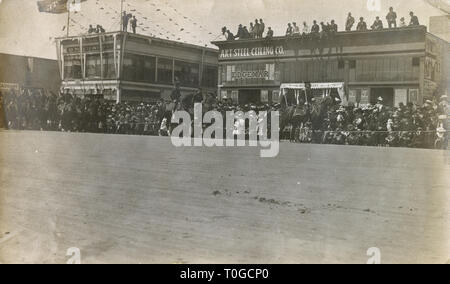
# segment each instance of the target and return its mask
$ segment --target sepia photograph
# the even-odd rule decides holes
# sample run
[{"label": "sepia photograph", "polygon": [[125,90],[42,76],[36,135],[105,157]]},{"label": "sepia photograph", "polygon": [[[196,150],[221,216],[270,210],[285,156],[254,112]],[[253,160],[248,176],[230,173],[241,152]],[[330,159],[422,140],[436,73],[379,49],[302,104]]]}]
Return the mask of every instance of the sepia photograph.
[{"label": "sepia photograph", "polygon": [[[450,0],[71,0],[0,0],[0,264],[164,264],[155,274],[169,274],[172,280],[223,281],[280,279],[273,265],[284,264],[450,264],[450,154],[449,150],[450,40]],[[293,266],[282,274],[296,273]]]}]

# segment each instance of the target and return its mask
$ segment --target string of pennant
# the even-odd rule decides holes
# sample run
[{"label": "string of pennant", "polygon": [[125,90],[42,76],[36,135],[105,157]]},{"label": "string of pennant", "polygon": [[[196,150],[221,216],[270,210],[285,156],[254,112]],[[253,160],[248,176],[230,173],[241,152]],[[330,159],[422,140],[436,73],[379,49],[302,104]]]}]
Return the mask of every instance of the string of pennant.
[{"label": "string of pennant", "polygon": [[[137,31],[142,34],[160,38],[182,42],[202,45],[207,46],[212,46],[209,42],[218,39],[223,34],[214,33],[210,31],[204,26],[194,19],[184,14],[170,3],[168,1],[155,3],[153,0],[145,0],[147,7],[144,8],[147,13],[143,13],[134,5],[133,0],[124,0],[124,10],[128,13],[135,15],[138,20]],[[95,4],[101,13],[110,17],[111,23],[109,31],[120,25],[122,16],[120,10],[111,6],[111,1],[104,1],[96,0]],[[80,11],[72,13],[70,24],[71,31],[81,34],[87,32],[89,24],[84,24],[88,18]],[[200,35],[202,35],[209,39],[206,43]],[[158,21],[154,20],[158,17]],[[159,21],[162,17],[163,21]]]}]

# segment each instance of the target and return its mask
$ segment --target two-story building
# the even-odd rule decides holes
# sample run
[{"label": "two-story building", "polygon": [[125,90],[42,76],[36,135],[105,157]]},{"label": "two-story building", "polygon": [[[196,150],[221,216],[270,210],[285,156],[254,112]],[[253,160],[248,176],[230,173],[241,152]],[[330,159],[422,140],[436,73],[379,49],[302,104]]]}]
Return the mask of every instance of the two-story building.
[{"label": "two-story building", "polygon": [[448,78],[448,67],[444,60],[448,55],[449,43],[427,32],[426,26],[358,32],[341,32],[325,38],[308,36],[296,37],[277,37],[270,39],[254,39],[213,42],[220,48],[219,57],[219,96],[230,98],[239,103],[267,103],[279,101],[280,86],[298,86],[305,82],[311,82],[316,96],[322,96],[334,91],[340,94],[345,105],[351,102],[365,104],[373,103],[381,96],[388,105],[411,102],[421,104],[425,98],[430,98],[435,94],[445,92]]},{"label": "two-story building", "polygon": [[217,92],[218,64],[218,51],[214,49],[171,41],[140,35],[123,32],[111,32],[102,34],[91,34],[57,39],[58,59],[63,91],[72,93],[78,96],[99,96],[107,100],[120,101],[150,102],[163,98],[169,98],[176,80],[180,83],[183,94],[192,93],[201,87],[204,92]]}]

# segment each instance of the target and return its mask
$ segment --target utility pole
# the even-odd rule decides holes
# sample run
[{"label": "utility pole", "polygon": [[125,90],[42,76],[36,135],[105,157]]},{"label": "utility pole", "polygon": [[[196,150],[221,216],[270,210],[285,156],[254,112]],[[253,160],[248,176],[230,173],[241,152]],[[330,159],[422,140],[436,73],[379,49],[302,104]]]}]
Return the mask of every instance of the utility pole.
[{"label": "utility pole", "polygon": [[70,29],[70,22],[71,4],[70,6],[71,1],[68,1],[67,4],[68,17],[67,18],[67,37],[69,37]]},{"label": "utility pole", "polygon": [[124,19],[123,14],[123,10],[124,0],[121,0],[121,5],[120,20],[121,18],[120,22],[120,26],[119,31],[123,31],[123,21]]}]

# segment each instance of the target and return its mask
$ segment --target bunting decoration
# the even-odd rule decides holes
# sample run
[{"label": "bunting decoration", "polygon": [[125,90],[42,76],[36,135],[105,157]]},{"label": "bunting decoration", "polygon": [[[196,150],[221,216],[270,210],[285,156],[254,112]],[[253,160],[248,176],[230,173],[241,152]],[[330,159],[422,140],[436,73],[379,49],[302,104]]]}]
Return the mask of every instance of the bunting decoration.
[{"label": "bunting decoration", "polygon": [[[198,19],[194,19],[183,13],[182,9],[173,7],[168,1],[160,0],[148,0],[144,1],[132,0],[124,0],[124,10],[128,13],[135,15],[138,20],[137,32],[141,34],[151,36],[155,36],[163,39],[212,47],[211,42],[223,36],[220,32],[212,32],[199,22]],[[106,25],[108,31],[114,31],[121,30],[120,24],[121,22],[120,5],[114,5],[115,1],[97,0],[92,2],[96,6],[95,10],[99,11],[104,15],[108,15],[109,21]],[[86,33],[90,24],[98,24],[92,23],[86,14],[90,12],[83,13],[80,11],[72,16],[69,27],[74,30],[82,34]],[[39,2],[67,2],[69,1],[45,0]],[[105,24],[104,22],[99,24]]]}]

